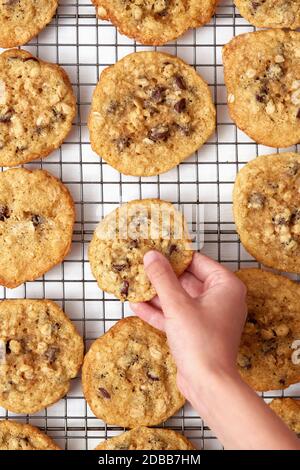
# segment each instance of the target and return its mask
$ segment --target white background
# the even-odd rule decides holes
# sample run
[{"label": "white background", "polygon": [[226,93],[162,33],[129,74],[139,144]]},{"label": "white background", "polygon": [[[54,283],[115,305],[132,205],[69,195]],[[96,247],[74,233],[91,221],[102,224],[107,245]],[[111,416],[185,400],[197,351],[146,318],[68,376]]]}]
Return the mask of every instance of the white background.
[{"label": "white background", "polygon": [[[238,169],[259,154],[274,153],[274,149],[257,145],[234,126],[228,115],[221,57],[221,47],[234,36],[255,29],[240,17],[230,1],[221,1],[216,15],[209,24],[197,30],[190,31],[176,42],[156,49],[177,55],[195,67],[209,84],[217,107],[218,119],[217,132],[197,154],[190,157],[178,167],[158,177],[140,178],[121,175],[103,161],[91,150],[86,123],[92,94],[101,72],[104,68],[131,52],[148,49],[119,34],[111,24],[96,20],[94,8],[88,0],[60,0],[60,6],[56,16],[40,35],[23,48],[43,59],[58,63],[65,68],[71,79],[78,101],[78,114],[72,130],[62,147],[45,159],[26,165],[27,168],[44,168],[56,175],[69,187],[76,204],[76,223],[71,253],[63,263],[35,282],[29,282],[13,290],[0,288],[0,298],[51,298],[62,306],[84,336],[88,347],[91,341],[109,329],[117,320],[130,313],[128,306],[99,290],[91,274],[87,258],[87,247],[93,231],[100,218],[123,202],[136,198],[159,197],[177,204],[195,204],[205,212],[205,239],[204,252],[234,270],[240,267],[257,265],[239,244],[232,218],[232,188]],[[94,417],[83,398],[79,378],[74,380],[68,396],[41,413],[26,417],[13,415],[0,408],[0,417],[13,417],[45,429],[65,449],[92,449],[104,438],[121,432],[120,428],[109,427]],[[213,449],[223,448],[209,429],[190,407],[186,406],[184,410],[167,422],[167,427],[183,432],[198,448]],[[284,392],[286,396],[300,396],[300,383]],[[282,392],[264,393],[267,400],[273,396],[281,396]]]}]

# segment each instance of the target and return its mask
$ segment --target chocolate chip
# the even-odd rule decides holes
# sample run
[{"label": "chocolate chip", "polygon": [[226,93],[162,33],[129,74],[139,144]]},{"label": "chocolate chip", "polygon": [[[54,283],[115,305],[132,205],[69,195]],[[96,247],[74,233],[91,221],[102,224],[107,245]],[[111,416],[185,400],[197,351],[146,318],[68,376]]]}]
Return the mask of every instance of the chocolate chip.
[{"label": "chocolate chip", "polygon": [[60,349],[59,347],[53,346],[49,346],[44,355],[50,365],[51,365],[56,361],[58,353],[59,353]]},{"label": "chocolate chip", "polygon": [[31,217],[31,221],[33,224],[35,228],[44,223],[44,219],[43,217],[39,215],[33,214]]},{"label": "chocolate chip", "polygon": [[129,283],[126,279],[125,281],[122,282],[124,283],[122,283],[120,292],[122,296],[127,297],[129,289]]},{"label": "chocolate chip", "polygon": [[128,264],[126,263],[122,263],[124,264],[112,264],[113,271],[114,270],[120,272],[124,270],[127,266],[128,268]]},{"label": "chocolate chip", "polygon": [[0,221],[4,222],[4,221],[10,217],[10,213],[9,208],[5,205],[0,205]]},{"label": "chocolate chip", "polygon": [[99,387],[99,389],[98,389],[103,398],[110,399],[111,397],[111,396],[108,391],[104,388],[103,387]]},{"label": "chocolate chip", "polygon": [[119,137],[119,138],[115,140],[115,143],[119,152],[123,152],[125,149],[129,147],[130,143],[131,142],[129,137]]},{"label": "chocolate chip", "polygon": [[[52,112],[54,116],[56,122],[57,121],[65,121],[66,117],[67,116],[63,113],[58,111],[54,108],[52,108]],[[44,125],[44,129],[46,128]]]},{"label": "chocolate chip", "polygon": [[0,114],[0,123],[6,123],[10,122],[13,115],[13,111],[11,110],[9,110],[4,113],[5,114]]},{"label": "chocolate chip", "polygon": [[186,87],[183,77],[179,75],[174,75],[174,83],[177,88],[181,90],[186,90]]},{"label": "chocolate chip", "polygon": [[285,385],[286,384],[286,380],[282,378],[282,379],[279,380],[279,382],[281,385]]},{"label": "chocolate chip", "polygon": [[53,333],[57,333],[61,327],[61,324],[57,322],[56,323],[52,325],[52,331]]},{"label": "chocolate chip", "polygon": [[172,244],[169,249],[169,255],[173,255],[171,254],[177,251],[177,245],[173,244]]},{"label": "chocolate chip", "polygon": [[118,107],[118,102],[114,100],[111,100],[109,104],[106,111],[109,114],[113,114],[117,111]]},{"label": "chocolate chip", "polygon": [[300,220],[300,209],[297,209],[292,213],[291,218],[291,223],[294,224],[298,223]]},{"label": "chocolate chip", "polygon": [[261,103],[265,103],[267,99],[268,92],[268,88],[265,86],[263,86],[256,95],[256,100]]},{"label": "chocolate chip", "polygon": [[288,225],[290,221],[290,216],[285,216],[281,214],[279,214],[274,217],[272,217],[272,220],[275,225],[279,225],[280,226],[284,225]]},{"label": "chocolate chip", "polygon": [[132,248],[137,248],[139,245],[139,241],[135,239],[133,241],[132,239],[129,243],[129,247]]},{"label": "chocolate chip", "polygon": [[7,341],[5,346],[6,352],[6,354],[10,354],[11,352],[11,350],[9,346],[9,341]]},{"label": "chocolate chip", "polygon": [[156,376],[150,372],[147,372],[147,376],[150,380],[154,381],[158,381],[160,380],[159,377]]},{"label": "chocolate chip", "polygon": [[160,125],[153,128],[149,131],[148,137],[155,142],[160,141],[166,141],[170,135],[170,131],[168,126]]},{"label": "chocolate chip", "polygon": [[177,102],[174,106],[175,111],[179,113],[181,113],[185,111],[186,109],[187,103],[185,98],[183,98]]},{"label": "chocolate chip", "polygon": [[165,98],[165,94],[166,88],[159,86],[158,86],[154,88],[151,93],[151,98],[154,102],[159,103],[163,102]]},{"label": "chocolate chip", "polygon": [[296,118],[299,118],[300,120],[300,108],[297,113]]}]

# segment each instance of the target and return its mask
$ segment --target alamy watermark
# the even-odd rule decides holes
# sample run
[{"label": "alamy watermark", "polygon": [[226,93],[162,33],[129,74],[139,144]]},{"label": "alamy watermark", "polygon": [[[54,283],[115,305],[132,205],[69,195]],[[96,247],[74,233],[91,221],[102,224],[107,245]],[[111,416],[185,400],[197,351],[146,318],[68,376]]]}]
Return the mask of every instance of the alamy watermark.
[{"label": "alamy watermark", "polygon": [[195,250],[201,249],[204,244],[204,206],[193,204],[181,204],[174,209],[172,205],[165,203],[158,204],[144,203],[141,200],[140,203],[122,206],[105,217],[100,222],[96,230],[97,237],[103,240],[112,240],[116,239],[123,240],[178,240],[189,239],[191,242],[191,248]]}]

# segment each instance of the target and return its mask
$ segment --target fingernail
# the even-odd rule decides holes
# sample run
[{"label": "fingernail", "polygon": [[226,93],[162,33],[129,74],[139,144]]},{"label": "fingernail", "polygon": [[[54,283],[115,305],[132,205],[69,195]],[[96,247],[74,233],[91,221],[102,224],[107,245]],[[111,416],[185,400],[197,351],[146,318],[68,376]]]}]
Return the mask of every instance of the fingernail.
[{"label": "fingernail", "polygon": [[143,261],[144,259],[144,264],[145,268],[146,268],[155,261],[159,259],[159,254],[157,251],[153,250],[149,251],[144,255]]}]

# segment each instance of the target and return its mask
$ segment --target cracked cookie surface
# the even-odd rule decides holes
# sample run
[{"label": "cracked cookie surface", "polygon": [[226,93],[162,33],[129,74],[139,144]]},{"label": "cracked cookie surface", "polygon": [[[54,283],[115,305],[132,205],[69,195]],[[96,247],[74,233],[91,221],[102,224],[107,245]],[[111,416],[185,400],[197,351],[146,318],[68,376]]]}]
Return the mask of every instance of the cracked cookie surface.
[{"label": "cracked cookie surface", "polygon": [[238,127],[254,140],[261,144],[272,147],[287,147],[296,144],[300,141],[300,33],[280,30],[269,30],[243,34],[232,39],[223,49],[224,76],[228,94],[227,99],[231,117]]},{"label": "cracked cookie surface", "polygon": [[248,252],[260,262],[268,266],[279,270],[291,272],[300,272],[300,197],[299,189],[300,179],[300,155],[295,153],[282,153],[257,157],[242,168],[237,176],[233,193],[233,210],[236,227],[242,243]]},{"label": "cracked cookie surface", "polygon": [[86,400],[95,415],[109,424],[127,427],[146,426],[156,425],[164,421],[174,414],[186,401],[177,388],[176,378],[177,370],[166,340],[166,336],[137,317],[129,317],[119,321],[108,332],[93,343],[84,360],[82,375],[83,390]]},{"label": "cracked cookie surface", "polygon": [[0,284],[12,288],[16,287],[26,281],[34,280],[63,260],[70,250],[75,214],[74,203],[68,190],[59,180],[46,171],[42,170],[31,171],[21,168],[15,168],[0,173]]},{"label": "cracked cookie surface", "polygon": [[246,286],[248,291],[247,296],[248,315],[241,341],[237,362],[239,371],[244,380],[257,391],[265,391],[286,388],[292,384],[300,381],[300,361],[298,352],[300,336],[300,318],[299,314],[300,296],[300,286],[294,282],[285,277],[257,269],[242,269],[235,274]]},{"label": "cracked cookie surface", "polygon": [[0,22],[1,26],[0,31],[0,47],[7,48],[23,45],[40,32],[51,20],[54,15],[58,5],[58,0],[0,0]]},{"label": "cracked cookie surface", "polygon": [[155,428],[139,427],[123,433],[115,437],[108,439],[95,448],[95,450],[194,450],[195,448],[191,442],[182,435],[172,430]]},{"label": "cracked cookie surface", "polygon": [[190,28],[198,27],[210,21],[215,12],[217,0],[176,0],[92,0],[96,6],[98,17],[105,20],[110,20],[117,26],[121,33],[135,39],[141,43],[151,45],[161,45],[179,37]]},{"label": "cracked cookie surface", "polygon": [[234,0],[242,16],[246,18],[249,22],[257,27],[280,28],[285,28],[296,29],[300,27],[300,7],[299,0]]},{"label": "cracked cookie surface", "polygon": [[183,216],[171,203],[155,199],[145,199],[132,201],[123,205],[106,216],[100,223],[95,231],[89,247],[89,259],[92,272],[102,290],[113,294],[123,301],[138,302],[151,300],[156,294],[144,270],[143,258],[146,252],[152,249],[159,251],[168,258],[177,276],[181,275],[185,271],[192,259],[193,253]]},{"label": "cracked cookie surface", "polygon": [[300,401],[289,398],[279,398],[277,399],[273,399],[270,405],[271,409],[283,420],[292,431],[300,435]]},{"label": "cracked cookie surface", "polygon": [[56,402],[68,392],[71,378],[75,378],[83,361],[83,342],[72,323],[60,308],[53,302],[49,300],[27,300],[5,300],[0,303],[0,345],[1,349],[0,374],[0,405],[10,411],[17,413],[34,413]]},{"label": "cracked cookie surface", "polygon": [[59,446],[49,437],[37,428],[33,426],[9,420],[0,420],[0,450],[17,450],[21,451],[28,450],[60,450]]},{"label": "cracked cookie surface", "polygon": [[129,55],[104,71],[94,93],[88,123],[92,147],[95,152],[121,173],[136,176],[149,176],[168,171],[189,156],[205,143],[215,129],[215,109],[208,86],[193,68],[174,56],[158,52],[137,52]]},{"label": "cracked cookie surface", "polygon": [[36,58],[26,51],[13,49],[0,54],[0,166],[15,166],[39,158],[46,156],[59,147],[71,129],[72,123],[76,109],[76,103],[71,84],[66,73],[60,66],[42,61]]}]

